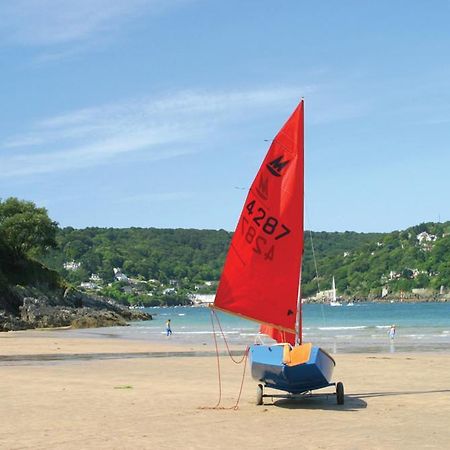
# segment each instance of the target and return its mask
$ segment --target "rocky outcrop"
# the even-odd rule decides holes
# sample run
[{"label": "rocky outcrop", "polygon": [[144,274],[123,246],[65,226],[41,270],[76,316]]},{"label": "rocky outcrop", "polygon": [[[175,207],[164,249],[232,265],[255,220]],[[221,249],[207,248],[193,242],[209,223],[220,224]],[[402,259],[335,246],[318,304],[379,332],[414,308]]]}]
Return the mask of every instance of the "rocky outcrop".
[{"label": "rocky outcrop", "polygon": [[128,321],[151,320],[151,315],[141,311],[135,311],[118,304],[110,299],[89,296],[71,288],[66,289],[59,296],[57,292],[44,292],[37,288],[26,288],[17,286],[12,290],[16,298],[21,298],[18,315],[0,311],[0,331],[23,330],[23,329],[40,328],[67,327],[80,328],[114,326],[126,326]]},{"label": "rocky outcrop", "polygon": [[5,243],[0,233],[0,331],[20,330],[33,328],[50,327],[95,327],[119,325],[126,325],[128,321],[139,320],[148,320],[152,318],[149,314],[132,311],[110,299],[88,295],[73,288],[56,272],[24,254],[20,254],[13,250]]},{"label": "rocky outcrop", "polygon": [[24,330],[30,328],[29,324],[23,321],[19,317],[9,314],[4,311],[0,311],[0,332],[5,331],[11,331]]}]

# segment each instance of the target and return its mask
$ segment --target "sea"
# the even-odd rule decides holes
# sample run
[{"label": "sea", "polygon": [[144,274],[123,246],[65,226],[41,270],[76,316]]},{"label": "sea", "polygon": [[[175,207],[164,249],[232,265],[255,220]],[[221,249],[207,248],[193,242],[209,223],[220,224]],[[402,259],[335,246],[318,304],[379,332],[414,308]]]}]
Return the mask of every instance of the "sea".
[{"label": "sea", "polygon": [[[318,345],[332,354],[347,353],[446,352],[450,351],[450,303],[379,303],[365,302],[352,305],[332,306],[325,304],[303,304],[303,340]],[[115,327],[96,329],[77,330],[77,333],[88,336],[109,337],[144,340],[151,342],[169,342],[181,346],[214,344],[214,333],[220,346],[225,338],[229,345],[242,348],[255,342],[272,343],[272,339],[258,334],[259,324],[221,312],[216,313],[220,323],[214,322],[214,331],[209,307],[179,307],[157,307],[143,309],[154,317],[152,321],[132,322],[130,327]],[[171,319],[173,335],[166,337],[165,324],[167,319]],[[396,325],[396,336],[390,340],[389,331],[391,325]]]}]

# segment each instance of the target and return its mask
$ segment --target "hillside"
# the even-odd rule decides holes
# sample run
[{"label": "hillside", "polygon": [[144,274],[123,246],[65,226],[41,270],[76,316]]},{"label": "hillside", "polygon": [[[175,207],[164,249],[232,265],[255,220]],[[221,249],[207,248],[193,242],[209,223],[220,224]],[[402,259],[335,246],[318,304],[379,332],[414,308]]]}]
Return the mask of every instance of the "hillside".
[{"label": "hillside", "polygon": [[[86,281],[92,273],[97,273],[106,283],[114,280],[113,268],[121,268],[127,275],[138,278],[153,279],[166,283],[171,279],[180,280],[184,278],[197,281],[204,280],[215,280],[219,278],[224,259],[229,245],[231,234],[223,230],[216,231],[212,230],[136,228],[119,229],[109,228],[89,228],[78,230],[69,227],[59,230],[57,237],[58,248],[50,251],[43,260],[47,266],[59,271],[68,279],[74,282]],[[63,269],[66,261],[75,261],[82,264],[77,271]]]},{"label": "hillside", "polygon": [[[159,287],[139,288],[150,296],[154,295],[149,304],[160,304],[167,296],[162,296],[162,287],[172,284],[184,300],[200,283],[213,281],[210,292],[214,291],[214,282],[218,280],[232,234],[223,230],[213,230],[136,228],[122,229],[90,228],[79,230],[65,227],[57,233],[58,248],[50,251],[43,261],[73,283],[87,282],[93,273],[105,284],[112,283],[112,288],[105,289],[111,294],[127,291],[124,283],[115,282],[113,268],[118,268],[128,277],[138,280],[153,280]],[[336,278],[338,293],[347,297],[380,297],[382,293],[400,293],[422,288],[437,291],[450,285],[449,259],[450,251],[450,222],[421,224],[402,231],[388,233],[322,232],[305,232],[305,249],[302,278],[304,296],[315,295],[316,291],[330,289],[332,276]],[[128,290],[128,295],[120,295],[121,299],[132,303],[137,291],[133,288]],[[80,266],[76,269],[65,269],[63,264],[73,261]],[[317,279],[312,249],[313,245],[317,264]],[[140,303],[146,299],[142,295],[138,295]]]},{"label": "hillside", "polygon": [[[89,228],[81,230],[70,228],[60,229],[57,235],[58,248],[50,251],[43,260],[46,265],[58,271],[63,276],[74,284],[87,283],[93,274],[97,284],[103,287],[103,292],[127,303],[164,304],[174,302],[189,303],[189,294],[195,290],[207,293],[214,293],[215,283],[219,278],[232,234],[223,230],[214,230],[137,228],[123,229]],[[382,237],[382,234],[347,232],[343,233],[313,232],[312,237],[314,244],[315,254],[320,266],[321,261],[337,257],[345,252],[351,252]],[[304,280],[313,280],[315,274],[310,237],[311,233],[307,232],[304,261]],[[115,281],[114,268],[118,269],[135,282],[131,290],[125,282]],[[167,294],[167,286],[176,282],[177,295],[171,300]],[[307,294],[317,292],[317,284],[315,280]],[[149,285],[137,284],[137,280],[153,280]],[[204,286],[205,280],[210,286]],[[110,287],[104,286],[113,283]]]},{"label": "hillside", "polygon": [[[331,277],[335,275],[338,292],[349,296],[376,297],[394,293],[407,296],[414,290],[426,290],[447,293],[450,286],[450,222],[444,223],[425,223],[403,230],[380,235],[376,238],[368,241],[355,249],[333,255],[329,252],[324,252],[318,259],[319,271],[319,280],[322,288],[327,282],[329,288]],[[311,293],[317,289],[317,283],[311,270],[305,270],[304,289],[305,294]]]}]

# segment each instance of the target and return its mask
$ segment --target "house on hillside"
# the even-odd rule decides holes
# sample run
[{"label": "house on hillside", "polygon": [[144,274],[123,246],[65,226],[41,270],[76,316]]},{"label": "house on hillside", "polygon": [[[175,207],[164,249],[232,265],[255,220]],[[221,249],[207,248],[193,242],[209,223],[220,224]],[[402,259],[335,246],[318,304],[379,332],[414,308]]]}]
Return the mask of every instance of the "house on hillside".
[{"label": "house on hillside", "polygon": [[430,234],[424,231],[424,232],[419,233],[416,237],[420,244],[428,242],[433,242],[437,240],[437,236],[435,235]]},{"label": "house on hillside", "polygon": [[390,271],[389,276],[389,280],[393,280],[398,279],[401,277],[401,274],[397,272],[393,271]]},{"label": "house on hillside", "polygon": [[121,268],[113,268],[114,276],[117,281],[120,281],[129,282],[129,278],[123,273]]},{"label": "house on hillside", "polygon": [[192,298],[194,304],[199,305],[206,305],[211,304],[214,302],[215,294],[194,294]]},{"label": "house on hillside", "polygon": [[74,271],[78,270],[81,266],[81,263],[77,262],[76,262],[73,260],[69,262],[65,262],[63,265],[64,269],[68,270],[69,271]]},{"label": "house on hillside", "polygon": [[96,290],[101,288],[96,284],[90,281],[88,282],[81,282],[80,284],[80,288],[85,289]]},{"label": "house on hillside", "polygon": [[169,295],[177,293],[176,288],[167,288],[163,290],[163,294],[165,295]]}]

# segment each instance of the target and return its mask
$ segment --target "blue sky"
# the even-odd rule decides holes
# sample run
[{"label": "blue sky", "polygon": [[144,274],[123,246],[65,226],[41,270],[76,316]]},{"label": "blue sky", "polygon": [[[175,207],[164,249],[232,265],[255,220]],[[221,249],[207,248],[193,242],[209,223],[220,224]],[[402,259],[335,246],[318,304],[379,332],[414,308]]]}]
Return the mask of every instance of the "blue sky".
[{"label": "blue sky", "polygon": [[392,231],[426,221],[449,220],[450,128],[450,2],[289,1],[123,0],[18,0],[0,3],[0,198],[15,196],[43,205],[61,226],[162,227],[234,229],[248,188],[273,137],[304,95],[306,104],[306,226],[314,230]]}]

